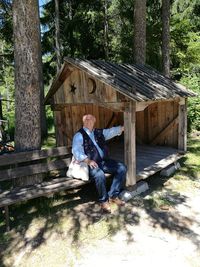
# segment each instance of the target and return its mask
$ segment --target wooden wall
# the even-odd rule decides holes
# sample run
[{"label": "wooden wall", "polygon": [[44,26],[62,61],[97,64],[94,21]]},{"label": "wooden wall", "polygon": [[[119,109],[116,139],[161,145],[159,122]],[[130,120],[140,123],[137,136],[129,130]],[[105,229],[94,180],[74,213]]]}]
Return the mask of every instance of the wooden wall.
[{"label": "wooden wall", "polygon": [[[173,147],[177,148],[178,144],[178,122],[177,118],[178,114],[178,102],[168,101],[166,102],[159,102],[152,104],[144,110],[136,113],[136,143],[141,144],[164,145]],[[57,145],[63,146],[61,145],[71,146],[72,139],[75,132],[82,127],[82,119],[83,115],[89,113],[95,115],[97,120],[96,125],[97,128],[103,128],[110,127],[118,125],[123,125],[123,112],[113,112],[112,110],[101,107],[91,104],[81,105],[69,105],[63,108],[62,110],[54,112],[55,116],[56,134]]]},{"label": "wooden wall", "polygon": [[108,102],[111,103],[115,103],[123,101],[128,101],[128,99],[110,86],[103,83],[95,79],[88,74],[75,69],[70,76],[66,79],[62,85],[54,95],[54,104],[61,104],[66,103],[70,104],[87,103],[97,103],[99,102],[104,103]]},{"label": "wooden wall", "polygon": [[156,102],[150,105],[144,110],[136,113],[136,134],[137,138],[136,139],[138,143],[143,143],[155,145],[164,145],[173,147],[177,148],[178,144],[178,107],[179,109],[178,101],[162,101],[160,102]]},{"label": "wooden wall", "polygon": [[60,111],[54,111],[55,122],[56,130],[56,135],[57,145],[60,146],[64,145],[70,147],[72,140],[73,136],[76,132],[78,130],[82,127],[82,119],[83,115],[88,114],[93,114],[96,118],[96,123],[95,127],[100,128],[105,128],[119,125],[123,125],[123,113],[119,112],[113,112],[112,110],[103,108],[96,105],[90,104],[80,105],[70,105],[64,108]]},{"label": "wooden wall", "polygon": [[[86,73],[77,69],[74,69],[70,76],[66,79],[62,85],[54,95],[54,106],[53,106],[55,118],[57,145],[61,146],[64,145],[71,146],[72,138],[74,134],[82,125],[82,116],[89,113],[94,114],[97,119],[96,127],[104,128],[116,125],[123,124],[123,111],[126,107],[126,103],[130,100],[115,89],[95,79]],[[163,145],[177,147],[178,145],[178,101],[162,101],[153,103],[143,110],[136,113],[136,142],[140,144]]]}]

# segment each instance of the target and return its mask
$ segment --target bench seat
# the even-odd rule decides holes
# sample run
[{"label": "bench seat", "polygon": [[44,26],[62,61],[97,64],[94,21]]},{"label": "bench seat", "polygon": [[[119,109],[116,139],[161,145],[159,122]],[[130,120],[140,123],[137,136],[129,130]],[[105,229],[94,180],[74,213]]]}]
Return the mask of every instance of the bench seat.
[{"label": "bench seat", "polygon": [[19,187],[9,190],[0,193],[0,207],[8,206],[15,203],[43,196],[60,192],[68,189],[77,188],[85,184],[90,183],[90,181],[84,181],[67,177],[63,177],[59,178],[55,178],[49,181],[44,182],[24,187]]}]

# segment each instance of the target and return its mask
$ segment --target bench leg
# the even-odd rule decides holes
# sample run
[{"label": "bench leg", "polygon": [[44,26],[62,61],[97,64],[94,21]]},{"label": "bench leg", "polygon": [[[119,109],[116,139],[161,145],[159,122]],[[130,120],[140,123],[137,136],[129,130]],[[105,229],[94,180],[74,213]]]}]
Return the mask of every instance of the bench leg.
[{"label": "bench leg", "polygon": [[6,226],[6,231],[10,231],[9,218],[9,210],[8,206],[5,206],[5,212]]}]

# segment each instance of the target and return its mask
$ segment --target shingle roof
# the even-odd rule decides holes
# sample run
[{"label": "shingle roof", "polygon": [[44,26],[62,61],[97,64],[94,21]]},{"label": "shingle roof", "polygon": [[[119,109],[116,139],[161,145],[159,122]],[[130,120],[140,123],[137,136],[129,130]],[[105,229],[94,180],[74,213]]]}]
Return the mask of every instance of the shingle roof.
[{"label": "shingle roof", "polygon": [[[194,93],[186,89],[186,87],[176,83],[170,79],[166,77],[151,67],[146,65],[128,64],[119,64],[97,60],[92,60],[65,58],[65,64],[69,63],[75,66],[81,70],[85,71],[92,76],[101,81],[112,86],[112,87],[136,101],[140,101],[159,100],[180,97],[184,97],[195,96]],[[47,95],[50,97],[50,94]]]}]

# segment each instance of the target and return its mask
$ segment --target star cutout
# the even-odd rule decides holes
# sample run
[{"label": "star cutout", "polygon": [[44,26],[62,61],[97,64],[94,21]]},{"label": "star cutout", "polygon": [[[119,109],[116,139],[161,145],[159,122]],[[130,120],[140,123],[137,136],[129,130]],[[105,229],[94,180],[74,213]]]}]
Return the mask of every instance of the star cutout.
[{"label": "star cutout", "polygon": [[77,89],[75,85],[73,84],[70,85],[71,89],[70,92],[74,94],[75,94],[75,90]]}]

